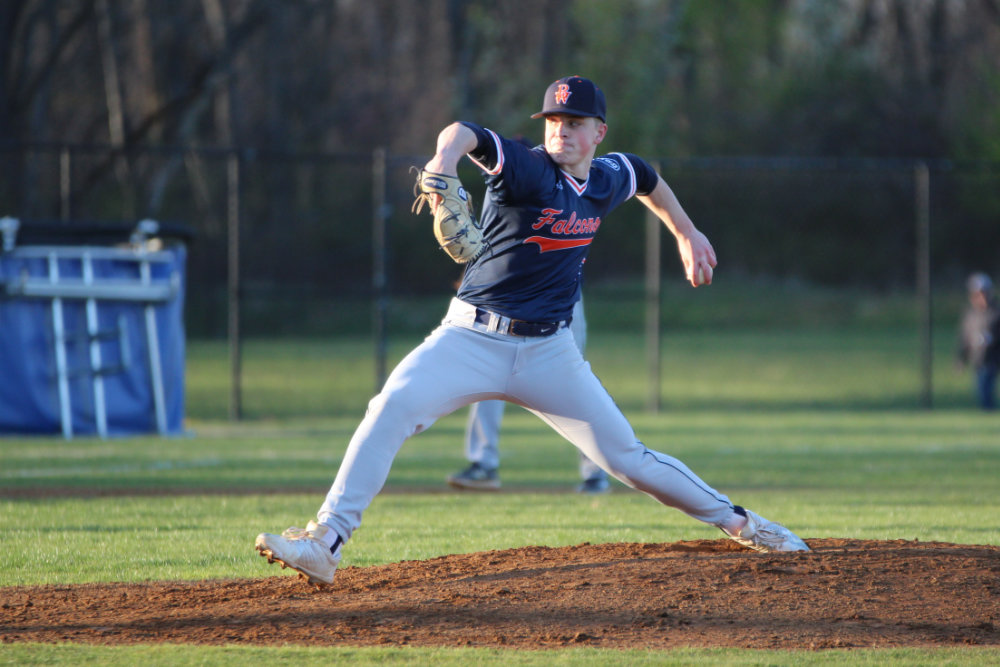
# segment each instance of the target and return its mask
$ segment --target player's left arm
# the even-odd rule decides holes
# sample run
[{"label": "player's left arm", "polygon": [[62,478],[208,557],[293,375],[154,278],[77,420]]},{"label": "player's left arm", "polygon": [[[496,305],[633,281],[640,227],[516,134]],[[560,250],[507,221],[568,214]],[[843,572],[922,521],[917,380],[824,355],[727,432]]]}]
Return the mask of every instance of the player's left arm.
[{"label": "player's left arm", "polygon": [[713,270],[717,264],[716,254],[711,244],[705,235],[697,229],[671,189],[661,177],[657,176],[656,187],[647,195],[637,195],[638,199],[660,219],[675,237],[687,280],[694,286],[711,284],[712,280]]}]

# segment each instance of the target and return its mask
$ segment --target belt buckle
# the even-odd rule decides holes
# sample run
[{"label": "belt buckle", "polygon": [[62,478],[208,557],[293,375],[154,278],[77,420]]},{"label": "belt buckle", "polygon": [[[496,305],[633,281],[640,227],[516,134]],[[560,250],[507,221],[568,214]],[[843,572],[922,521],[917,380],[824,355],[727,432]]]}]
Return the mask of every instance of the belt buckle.
[{"label": "belt buckle", "polygon": [[511,318],[493,312],[489,312],[489,321],[487,325],[487,331],[492,333],[493,332],[505,335],[509,335],[512,321]]}]

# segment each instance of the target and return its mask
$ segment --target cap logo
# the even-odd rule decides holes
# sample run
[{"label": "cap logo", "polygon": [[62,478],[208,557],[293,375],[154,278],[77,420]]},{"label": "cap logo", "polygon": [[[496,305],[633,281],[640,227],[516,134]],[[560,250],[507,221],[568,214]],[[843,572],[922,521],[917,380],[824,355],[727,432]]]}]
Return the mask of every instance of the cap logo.
[{"label": "cap logo", "polygon": [[572,94],[569,85],[565,83],[558,86],[554,94],[555,103],[563,105],[567,104],[570,96]]}]

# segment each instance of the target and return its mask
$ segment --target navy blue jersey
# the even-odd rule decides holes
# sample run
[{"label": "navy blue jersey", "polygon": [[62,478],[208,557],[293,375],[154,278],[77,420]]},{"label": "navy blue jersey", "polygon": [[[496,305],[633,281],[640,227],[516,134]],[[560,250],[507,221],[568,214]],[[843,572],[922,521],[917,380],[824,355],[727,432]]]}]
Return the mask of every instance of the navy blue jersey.
[{"label": "navy blue jersey", "polygon": [[478,136],[478,146],[468,155],[483,171],[487,189],[480,217],[488,249],[467,267],[457,296],[464,301],[516,319],[537,322],[568,320],[580,295],[581,272],[593,239],[608,213],[634,195],[651,193],[659,178],[648,162],[631,154],[611,153],[594,159],[587,180],[582,182],[560,168],[540,145],[532,149],[475,124],[462,122]]}]

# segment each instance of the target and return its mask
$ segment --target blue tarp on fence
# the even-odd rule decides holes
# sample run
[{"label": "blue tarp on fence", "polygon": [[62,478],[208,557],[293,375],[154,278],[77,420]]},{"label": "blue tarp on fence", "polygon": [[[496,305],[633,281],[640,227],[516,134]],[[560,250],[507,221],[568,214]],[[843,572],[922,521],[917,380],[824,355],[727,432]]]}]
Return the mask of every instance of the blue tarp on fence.
[{"label": "blue tarp on fence", "polygon": [[183,431],[185,340],[183,318],[186,248],[180,243],[158,250],[76,246],[27,246],[0,253],[0,433],[116,436],[145,433],[178,434]]}]

